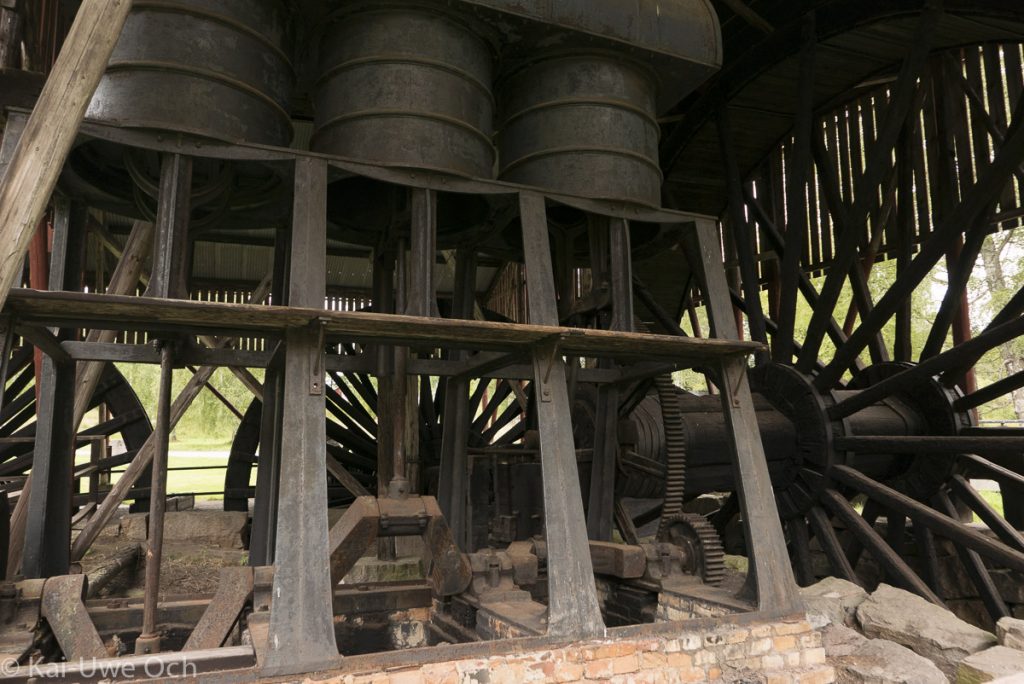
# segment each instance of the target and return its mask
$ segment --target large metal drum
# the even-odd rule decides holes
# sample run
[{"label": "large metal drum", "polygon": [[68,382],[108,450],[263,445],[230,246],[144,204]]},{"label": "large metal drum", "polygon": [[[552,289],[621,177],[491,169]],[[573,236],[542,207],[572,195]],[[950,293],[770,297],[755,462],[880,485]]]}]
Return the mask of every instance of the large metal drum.
[{"label": "large metal drum", "polygon": [[493,50],[482,29],[454,13],[447,2],[348,2],[333,18],[320,43],[320,76],[314,93],[316,130],[312,145],[316,151],[372,163],[435,170],[478,178],[492,178],[495,154],[492,141],[494,105],[492,91]]},{"label": "large metal drum", "polygon": [[186,0],[162,1],[136,0],[105,74],[88,109],[88,118],[130,127],[179,132],[233,142],[239,141],[286,146],[293,138],[289,105],[295,78],[287,53],[290,49],[287,7],[279,0]]},{"label": "large metal drum", "polygon": [[500,179],[578,196],[660,206],[662,177],[658,161],[657,85],[653,71],[620,55],[595,51],[548,55],[521,68],[503,79],[497,88],[501,121],[499,133]]}]

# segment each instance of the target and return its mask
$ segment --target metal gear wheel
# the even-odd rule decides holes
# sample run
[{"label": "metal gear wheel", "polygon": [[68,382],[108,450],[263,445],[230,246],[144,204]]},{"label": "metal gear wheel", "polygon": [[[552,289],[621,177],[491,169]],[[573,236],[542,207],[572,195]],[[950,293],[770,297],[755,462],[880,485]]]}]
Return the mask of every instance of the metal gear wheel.
[{"label": "metal gear wheel", "polygon": [[718,585],[723,581],[725,574],[725,552],[722,542],[715,529],[707,519],[700,515],[683,513],[665,517],[661,526],[663,534],[659,535],[658,542],[671,543],[684,549],[686,557],[685,570],[701,577],[705,584]]}]

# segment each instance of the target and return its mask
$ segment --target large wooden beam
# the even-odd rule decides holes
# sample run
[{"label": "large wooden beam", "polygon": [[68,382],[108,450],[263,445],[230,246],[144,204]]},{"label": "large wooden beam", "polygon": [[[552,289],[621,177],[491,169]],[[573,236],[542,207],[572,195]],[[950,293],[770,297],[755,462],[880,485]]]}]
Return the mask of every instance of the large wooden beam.
[{"label": "large wooden beam", "polygon": [[[596,590],[572,434],[570,409],[563,351],[553,342],[535,347],[533,358],[536,397],[539,403],[537,415],[541,457],[546,541],[550,549],[558,550],[548,558],[548,635],[581,638],[603,636],[605,631]],[[552,326],[558,324],[558,316],[545,201],[542,196],[523,193],[520,197],[524,252],[528,275],[529,314],[531,323]]]},{"label": "large wooden beam", "polygon": [[[308,325],[287,330],[284,343],[284,376],[280,432],[282,445],[280,464],[273,597],[266,654],[262,675],[275,676],[326,669],[336,662],[338,652],[332,623],[331,580],[329,566],[326,470],[324,364],[325,343],[320,326]],[[303,159],[296,162],[288,302],[292,306],[322,307],[326,290],[326,232],[328,166],[325,160]]]},{"label": "large wooden beam", "polygon": [[44,212],[89,103],[105,69],[131,8],[131,0],[84,0],[51,74],[40,96],[8,168],[0,182],[0,307],[21,272],[24,254],[33,233]]},{"label": "large wooden beam", "polygon": [[[767,611],[800,610],[800,602],[775,499],[764,450],[761,441],[747,373],[747,365],[744,359],[731,359],[721,362],[721,399],[729,434],[729,445],[734,461],[734,468],[753,574],[756,580],[758,608]],[[738,334],[728,297],[717,230],[713,221],[699,221],[696,227],[710,320],[715,338],[736,339]]]}]

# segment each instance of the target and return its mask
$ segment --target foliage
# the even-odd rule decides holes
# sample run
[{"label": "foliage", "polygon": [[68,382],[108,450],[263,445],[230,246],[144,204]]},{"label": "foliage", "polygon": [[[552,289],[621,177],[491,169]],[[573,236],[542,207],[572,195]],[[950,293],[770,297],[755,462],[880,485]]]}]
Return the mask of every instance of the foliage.
[{"label": "foliage", "polygon": [[[177,449],[182,447],[200,449],[229,444],[239,424],[239,419],[210,391],[204,389],[195,400],[172,433],[172,442],[177,443]],[[159,393],[159,367],[150,365],[118,364],[118,369],[133,387],[151,419],[155,420]],[[243,413],[254,398],[251,393],[227,368],[220,368],[213,374],[210,384],[226,397],[237,410]],[[188,369],[179,369],[174,372],[172,390],[172,401],[181,391],[193,375]],[[254,375],[262,381],[263,370],[255,370]]]}]

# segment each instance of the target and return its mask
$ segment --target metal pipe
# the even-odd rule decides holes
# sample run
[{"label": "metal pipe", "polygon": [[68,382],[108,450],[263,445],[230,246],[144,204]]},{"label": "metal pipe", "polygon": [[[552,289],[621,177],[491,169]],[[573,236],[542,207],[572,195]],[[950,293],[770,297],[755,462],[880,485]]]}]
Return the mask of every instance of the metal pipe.
[{"label": "metal pipe", "polygon": [[159,652],[160,638],[156,630],[156,624],[166,502],[167,471],[170,424],[172,377],[174,352],[173,344],[164,342],[161,348],[160,382],[158,410],[154,435],[156,442],[152,464],[151,497],[146,565],[143,623],[142,633],[136,643],[136,654],[143,654]]}]

